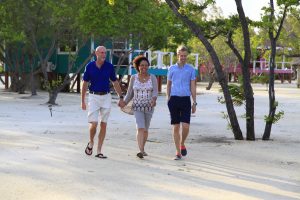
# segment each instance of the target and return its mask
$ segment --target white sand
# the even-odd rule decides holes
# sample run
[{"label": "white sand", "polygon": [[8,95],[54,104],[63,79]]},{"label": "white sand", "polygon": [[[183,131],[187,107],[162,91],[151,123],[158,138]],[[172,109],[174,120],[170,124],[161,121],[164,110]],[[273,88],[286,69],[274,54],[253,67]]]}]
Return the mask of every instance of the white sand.
[{"label": "white sand", "polygon": [[[271,141],[260,141],[264,128],[263,116],[267,114],[268,108],[268,98],[265,86],[255,85],[255,116],[257,141],[235,141],[231,132],[226,129],[227,123],[222,117],[221,112],[226,111],[225,106],[217,103],[217,97],[221,95],[215,85],[211,91],[205,91],[205,84],[199,84],[198,107],[197,113],[192,117],[190,133],[187,143],[188,155],[184,160],[178,161],[172,160],[175,151],[171,135],[171,127],[169,123],[169,116],[164,95],[160,96],[150,129],[149,141],[146,146],[146,151],[150,155],[143,160],[136,158],[137,148],[135,137],[135,124],[134,117],[122,113],[117,107],[115,98],[109,122],[108,131],[103,151],[109,158],[105,160],[98,159],[93,156],[89,157],[84,154],[84,150],[88,141],[88,125],[86,121],[86,113],[80,109],[80,94],[60,94],[56,102],[60,105],[53,108],[53,117],[51,117],[48,107],[44,104],[47,100],[47,93],[39,92],[37,97],[28,97],[30,94],[20,95],[0,90],[0,199],[7,200],[80,200],[106,199],[113,200],[126,199],[130,200],[141,199],[173,200],[226,199],[267,199],[271,200],[285,199],[289,200],[300,199],[300,135],[299,131],[300,109],[300,91],[295,84],[276,84],[276,95],[279,102],[279,110],[284,110],[285,114],[283,119],[273,126]],[[244,119],[240,119],[240,124],[245,136],[245,124]],[[241,108],[236,108],[240,117],[245,111]]]}]

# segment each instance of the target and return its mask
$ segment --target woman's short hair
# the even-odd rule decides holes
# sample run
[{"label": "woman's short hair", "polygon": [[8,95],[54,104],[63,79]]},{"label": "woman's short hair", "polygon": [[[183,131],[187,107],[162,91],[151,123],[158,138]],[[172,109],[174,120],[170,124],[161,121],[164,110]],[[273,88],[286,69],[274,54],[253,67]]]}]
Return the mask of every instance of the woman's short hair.
[{"label": "woman's short hair", "polygon": [[138,72],[140,72],[138,67],[139,67],[141,62],[144,61],[146,61],[148,64],[149,66],[150,64],[147,58],[148,57],[143,56],[145,55],[140,55],[136,57],[135,57],[133,61],[133,65]]}]

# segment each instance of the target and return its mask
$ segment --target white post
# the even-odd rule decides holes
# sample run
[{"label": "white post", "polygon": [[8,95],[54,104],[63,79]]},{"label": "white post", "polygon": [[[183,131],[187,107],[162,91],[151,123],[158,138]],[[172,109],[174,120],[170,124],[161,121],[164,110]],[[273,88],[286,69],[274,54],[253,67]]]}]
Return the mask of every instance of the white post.
[{"label": "white post", "polygon": [[128,75],[132,75],[132,63],[131,65],[132,59],[132,51],[129,55],[128,59],[129,65],[128,71]]},{"label": "white post", "polygon": [[173,57],[174,53],[172,52],[170,52],[170,66],[174,65],[173,64]]},{"label": "white post", "polygon": [[[91,35],[91,44],[90,51],[92,54],[95,49],[94,44],[94,35]],[[95,60],[93,59],[95,58],[91,57],[91,61]]]},{"label": "white post", "polygon": [[297,70],[297,88],[300,88],[300,68],[298,65]]},{"label": "white post", "polygon": [[160,51],[155,51],[154,53],[158,54],[157,55],[157,68],[160,69],[162,68],[163,64],[162,56],[163,56],[162,52]]},{"label": "white post", "polygon": [[145,57],[147,52],[148,53],[147,57],[149,62],[149,65],[152,66],[151,64],[152,60],[151,54],[151,50],[150,49],[148,50],[144,53]]},{"label": "white post", "polygon": [[94,45],[94,36],[92,34],[91,39],[91,48],[90,46],[91,54],[95,48]]},{"label": "white post", "polygon": [[109,54],[109,62],[112,63],[112,50],[110,49],[106,49],[106,52],[110,53]]},{"label": "white post", "polygon": [[[4,39],[3,45],[3,49],[4,49],[3,53],[3,57],[6,58],[6,44]],[[3,62],[3,66],[4,68],[3,67],[5,73],[6,70],[6,64],[7,66],[6,62]]]},{"label": "white post", "polygon": [[190,54],[194,56],[195,56],[195,66],[194,66],[197,70],[198,68],[198,60],[199,54],[195,53]]}]

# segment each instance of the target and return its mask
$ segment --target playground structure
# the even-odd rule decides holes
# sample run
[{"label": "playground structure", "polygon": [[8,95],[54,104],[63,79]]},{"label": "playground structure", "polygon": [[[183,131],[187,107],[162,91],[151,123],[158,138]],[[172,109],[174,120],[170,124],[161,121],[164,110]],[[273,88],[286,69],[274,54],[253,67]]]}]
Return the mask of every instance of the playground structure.
[{"label": "playground structure", "polygon": [[[113,53],[111,52],[124,51],[129,51],[128,61],[129,65],[128,75],[131,75],[132,73],[132,61],[136,55],[141,55],[141,54],[148,58],[150,65],[149,69],[167,69],[172,65],[174,64],[173,59],[174,53],[172,52],[155,51],[147,50],[125,50],[117,49],[111,50],[113,49],[107,49],[109,58],[109,61],[115,65],[114,61],[113,60]],[[192,53],[191,56],[195,56],[195,61],[194,66],[198,66],[199,53]],[[169,58],[169,60],[167,60],[168,65],[165,65],[164,62],[164,56],[168,56]],[[126,66],[128,65],[123,65]]]}]

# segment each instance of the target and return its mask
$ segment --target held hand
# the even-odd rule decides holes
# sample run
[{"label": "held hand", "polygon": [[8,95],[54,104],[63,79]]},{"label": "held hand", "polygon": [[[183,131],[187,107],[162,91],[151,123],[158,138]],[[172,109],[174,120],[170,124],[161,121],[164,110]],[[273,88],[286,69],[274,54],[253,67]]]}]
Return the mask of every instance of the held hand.
[{"label": "held hand", "polygon": [[196,105],[193,104],[192,107],[192,113],[195,113],[196,111]]},{"label": "held hand", "polygon": [[125,107],[126,104],[123,99],[120,99],[118,103],[118,106],[121,108]]},{"label": "held hand", "polygon": [[155,107],[156,105],[156,100],[151,100],[151,107]]},{"label": "held hand", "polygon": [[82,110],[86,110],[86,106],[85,102],[82,102],[81,105]]}]

